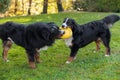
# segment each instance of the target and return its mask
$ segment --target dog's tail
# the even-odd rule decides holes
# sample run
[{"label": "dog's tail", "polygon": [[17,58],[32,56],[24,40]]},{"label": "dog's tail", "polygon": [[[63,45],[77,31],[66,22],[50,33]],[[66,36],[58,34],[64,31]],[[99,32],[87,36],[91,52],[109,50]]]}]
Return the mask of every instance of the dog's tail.
[{"label": "dog's tail", "polygon": [[107,16],[102,19],[104,22],[105,23],[109,26],[107,27],[112,27],[112,25],[116,22],[120,20],[120,16],[114,14],[112,15]]}]

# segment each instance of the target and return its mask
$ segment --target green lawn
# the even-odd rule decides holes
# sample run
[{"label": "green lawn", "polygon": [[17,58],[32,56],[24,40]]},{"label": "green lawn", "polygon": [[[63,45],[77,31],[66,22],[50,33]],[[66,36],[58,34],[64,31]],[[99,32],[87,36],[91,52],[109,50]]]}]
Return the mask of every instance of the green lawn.
[{"label": "green lawn", "polygon": [[[120,21],[116,23],[115,22],[114,26],[110,29],[112,34],[110,46],[111,46],[111,56],[109,57],[105,57],[105,49],[103,45],[101,43],[101,49],[99,52],[95,53],[92,52],[95,50],[95,43],[92,43],[83,48],[80,49],[77,56],[77,59],[70,64],[65,64],[66,61],[69,56],[70,52],[69,48],[66,47],[64,41],[62,40],[56,40],[55,44],[51,47],[48,48],[48,50],[40,52],[42,61],[41,63],[36,65],[38,67],[35,69],[30,69],[28,65],[27,58],[24,48],[22,48],[14,44],[10,51],[9,50],[9,55],[8,57],[10,61],[11,62],[5,63],[2,59],[2,43],[0,46],[0,54],[1,52],[0,59],[0,80],[120,80]],[[0,19],[0,23],[3,23],[7,21],[12,21],[20,23],[29,24],[40,21],[45,22],[54,22],[58,25],[61,26],[62,22],[65,17],[69,17],[73,18],[79,23],[83,24],[93,20],[97,20],[102,18],[112,13],[101,13],[83,12],[79,13],[75,12],[69,12],[69,13],[49,14],[48,15],[44,14],[39,15],[35,16],[16,17],[6,18],[2,18]],[[1,44],[1,40],[0,42]]]}]

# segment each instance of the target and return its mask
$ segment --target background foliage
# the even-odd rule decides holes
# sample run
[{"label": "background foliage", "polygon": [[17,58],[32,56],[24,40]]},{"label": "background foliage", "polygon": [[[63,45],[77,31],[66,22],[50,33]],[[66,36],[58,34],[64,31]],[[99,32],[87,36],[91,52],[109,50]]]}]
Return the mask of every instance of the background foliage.
[{"label": "background foliage", "polygon": [[0,17],[10,16],[14,16],[23,15],[23,16],[30,15],[35,15],[44,14],[42,13],[47,14],[56,13],[70,11],[83,11],[100,12],[120,12],[120,0],[0,0],[1,1],[0,4],[0,12],[5,12],[4,14],[0,14]]},{"label": "background foliage", "polygon": [[[27,56],[25,51],[24,48],[21,47],[14,44],[13,45],[11,49],[9,50],[8,59],[11,61],[7,63],[5,63],[2,59],[2,44],[0,40],[0,80],[120,80],[120,21],[119,21],[115,23],[111,29],[110,27],[111,35],[111,40],[110,44],[111,50],[111,56],[107,57],[103,56],[105,55],[105,48],[101,42],[100,49],[100,51],[96,53],[92,52],[94,51],[96,47],[94,42],[80,49],[79,49],[76,60],[75,60],[70,64],[65,64],[66,61],[69,56],[70,52],[70,49],[65,45],[64,40],[56,40],[56,42],[52,45],[54,46],[49,47],[46,51],[42,51],[40,52],[40,56],[42,61],[40,64],[36,64],[37,69],[30,69],[27,62],[28,62]],[[49,14],[42,14],[35,16],[22,16],[10,17],[2,18],[0,21],[1,24],[7,21],[13,21],[18,23],[29,24],[40,21],[41,22],[54,22],[59,26],[61,26],[64,18],[69,17],[74,18],[78,24],[84,24],[91,21],[96,20],[102,19],[104,17],[113,13],[109,13],[85,12],[65,12],[67,13]],[[115,14],[120,15],[119,13],[114,13]]]},{"label": "background foliage", "polygon": [[91,11],[102,12],[120,12],[120,0],[75,0],[73,4],[74,9],[87,11]]},{"label": "background foliage", "polygon": [[[72,0],[10,0],[11,1],[10,4],[9,8],[4,14],[0,14],[0,17],[11,16],[16,16],[20,15],[25,16],[29,14],[28,11],[30,8],[30,14],[33,15],[38,15],[43,13],[44,4],[48,4],[47,8],[44,8],[48,10],[46,12],[48,13],[46,14],[57,13],[60,11],[60,12],[64,10],[66,11],[67,10],[71,10],[72,6]],[[57,5],[61,6],[59,5],[61,4],[62,5],[61,8],[62,6],[63,10],[59,10],[62,8],[59,9],[59,7]],[[44,1],[48,1],[49,2],[44,2]],[[1,6],[0,9],[2,9]],[[31,3],[29,2],[31,1]]]},{"label": "background foliage", "polygon": [[10,0],[0,0],[0,12],[4,13],[8,8],[10,3]]}]

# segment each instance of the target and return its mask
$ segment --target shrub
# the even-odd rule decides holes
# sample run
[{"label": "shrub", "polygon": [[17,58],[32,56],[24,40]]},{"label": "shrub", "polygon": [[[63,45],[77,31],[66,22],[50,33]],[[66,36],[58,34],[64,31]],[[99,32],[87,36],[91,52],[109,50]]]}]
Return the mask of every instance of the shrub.
[{"label": "shrub", "polygon": [[74,0],[73,7],[74,9],[78,10],[91,11],[105,12],[120,12],[120,0],[114,0],[116,1],[112,0],[76,0],[75,2]]},{"label": "shrub", "polygon": [[9,4],[10,4],[10,0],[0,0],[0,12],[4,13],[8,8]]}]

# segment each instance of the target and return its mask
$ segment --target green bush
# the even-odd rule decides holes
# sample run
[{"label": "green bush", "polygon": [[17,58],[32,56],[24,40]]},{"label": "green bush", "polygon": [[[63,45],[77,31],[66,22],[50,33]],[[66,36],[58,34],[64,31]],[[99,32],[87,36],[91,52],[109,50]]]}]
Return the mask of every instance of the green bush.
[{"label": "green bush", "polygon": [[4,13],[8,8],[10,3],[10,0],[0,0],[0,12]]},{"label": "green bush", "polygon": [[79,10],[89,11],[102,12],[120,12],[120,0],[76,0],[73,4],[73,8]]}]

